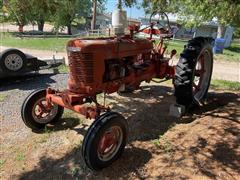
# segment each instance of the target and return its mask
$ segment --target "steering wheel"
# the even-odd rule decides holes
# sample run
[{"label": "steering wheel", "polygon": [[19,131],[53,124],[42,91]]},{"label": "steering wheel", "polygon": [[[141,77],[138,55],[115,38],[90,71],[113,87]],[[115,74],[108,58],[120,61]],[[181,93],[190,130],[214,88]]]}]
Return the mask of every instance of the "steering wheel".
[{"label": "steering wheel", "polygon": [[[153,35],[157,35],[161,37],[162,38],[171,38],[173,37],[173,33],[171,32],[171,28],[168,16],[166,13],[159,10],[153,12],[150,17],[150,25],[141,29],[139,29],[139,26],[132,25],[128,27],[131,33],[131,37],[133,37],[133,35],[141,32],[150,35],[150,38],[151,40]],[[167,21],[167,28],[159,22],[159,20],[156,22],[153,22],[152,17],[158,14],[160,19],[161,15],[162,16],[166,17]],[[161,28],[157,27],[157,29],[153,28],[157,25],[161,25],[162,26]]]},{"label": "steering wheel", "polygon": [[[161,25],[161,28],[158,27],[158,30],[160,30],[160,34],[171,34],[171,28],[168,16],[166,13],[160,10],[156,10],[158,11],[155,11],[151,14],[150,19],[149,21],[152,29],[153,29],[153,27],[157,25]],[[166,26],[161,24],[160,21],[160,17],[163,16],[166,18],[167,22],[167,28]],[[157,22],[153,22],[152,18],[156,15],[159,15],[159,18]]]}]

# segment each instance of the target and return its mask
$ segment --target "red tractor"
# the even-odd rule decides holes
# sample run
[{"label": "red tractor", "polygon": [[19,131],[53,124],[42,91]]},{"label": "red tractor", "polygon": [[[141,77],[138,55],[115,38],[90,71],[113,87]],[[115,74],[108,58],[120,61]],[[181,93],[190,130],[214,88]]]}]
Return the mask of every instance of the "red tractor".
[{"label": "red tractor", "polygon": [[[127,141],[128,131],[128,124],[122,115],[111,111],[111,109],[103,104],[99,104],[96,97],[99,93],[109,94],[120,91],[132,91],[139,88],[142,81],[150,82],[152,78],[169,79],[173,79],[177,104],[178,103],[187,107],[193,104],[200,104],[205,99],[209,86],[211,78],[213,64],[212,43],[210,38],[198,37],[193,39],[188,42],[180,56],[177,66],[172,66],[168,64],[172,57],[177,51],[172,49],[170,58],[166,58],[164,55],[166,48],[164,44],[164,40],[173,36],[168,22],[168,27],[158,27],[158,23],[152,22],[151,18],[149,27],[142,29],[132,26],[130,28],[130,35],[125,35],[107,38],[87,39],[75,39],[68,42],[67,47],[69,62],[69,75],[68,86],[66,90],[60,91],[49,88],[35,91],[28,96],[22,106],[22,118],[25,124],[30,128],[34,130],[43,129],[46,124],[56,122],[62,116],[64,108],[70,109],[85,116],[87,118],[94,119],[85,136],[82,147],[82,155],[88,167],[94,170],[99,170],[108,166],[122,155]],[[140,32],[150,34],[149,38],[144,39],[136,38],[134,35]],[[160,38],[159,42],[152,39],[153,35]],[[158,13],[160,17],[166,13],[155,12],[152,17]]]}]

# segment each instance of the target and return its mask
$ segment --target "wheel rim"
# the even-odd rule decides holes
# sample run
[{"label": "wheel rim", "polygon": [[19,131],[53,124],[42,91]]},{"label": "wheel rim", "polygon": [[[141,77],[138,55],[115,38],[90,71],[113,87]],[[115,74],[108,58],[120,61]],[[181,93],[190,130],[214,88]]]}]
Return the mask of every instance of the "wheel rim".
[{"label": "wheel rim", "polygon": [[6,57],[4,62],[7,69],[14,71],[17,71],[21,69],[23,65],[23,59],[17,54],[11,54]]},{"label": "wheel rim", "polygon": [[98,146],[98,151],[97,149],[99,159],[103,161],[108,161],[112,159],[117,153],[118,152],[123,140],[123,133],[122,129],[118,126],[114,126],[105,131],[100,140]]},{"label": "wheel rim", "polygon": [[211,56],[208,50],[203,50],[198,59],[195,67],[193,81],[193,88],[192,86],[193,95],[194,99],[198,102],[203,98],[209,86],[211,76],[211,72],[212,64]]},{"label": "wheel rim", "polygon": [[42,98],[38,100],[34,105],[32,111],[32,115],[35,121],[41,124],[45,124],[51,122],[57,114],[58,110],[58,105],[52,105],[51,109],[47,108],[47,102],[45,98]]}]

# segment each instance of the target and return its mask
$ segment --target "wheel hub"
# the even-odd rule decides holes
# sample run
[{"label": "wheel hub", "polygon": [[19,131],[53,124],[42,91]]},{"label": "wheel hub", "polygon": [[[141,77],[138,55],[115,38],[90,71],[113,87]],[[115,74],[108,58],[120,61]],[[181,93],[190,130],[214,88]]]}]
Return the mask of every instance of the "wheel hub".
[{"label": "wheel hub", "polygon": [[203,54],[199,59],[196,66],[195,73],[195,78],[193,84],[193,89],[194,93],[196,93],[201,90],[201,86],[203,78],[205,72],[204,67],[204,59]]},{"label": "wheel hub", "polygon": [[6,68],[8,68],[9,70],[16,71],[17,71],[21,69],[23,65],[23,61],[21,57],[17,54],[12,54],[8,55],[5,59],[5,63],[4,61]]},{"label": "wheel hub", "polygon": [[197,61],[194,74],[193,82],[193,86],[192,89],[194,98],[198,103],[202,99],[205,93],[208,88],[210,77],[211,71],[211,67],[209,58],[211,58],[209,53],[207,51],[203,51]]},{"label": "wheel hub", "polygon": [[98,147],[98,154],[99,158],[103,161],[107,161],[113,157],[117,152],[120,147],[121,144],[123,139],[123,133],[120,127],[115,126],[113,127],[112,127],[104,133],[100,140]]},{"label": "wheel hub", "polygon": [[41,123],[45,123],[43,124],[50,122],[51,122],[51,121],[56,115],[58,111],[58,106],[56,105],[52,105],[50,109],[47,105],[46,99],[44,98],[41,99],[35,103],[32,113],[33,116],[36,122]]}]

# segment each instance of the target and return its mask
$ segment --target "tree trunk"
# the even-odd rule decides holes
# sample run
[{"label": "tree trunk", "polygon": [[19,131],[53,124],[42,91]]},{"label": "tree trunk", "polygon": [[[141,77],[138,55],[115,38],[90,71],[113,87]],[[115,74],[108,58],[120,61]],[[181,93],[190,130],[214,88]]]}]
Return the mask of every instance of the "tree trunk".
[{"label": "tree trunk", "polygon": [[44,20],[41,20],[37,22],[38,26],[38,31],[42,31],[43,33],[44,28],[44,24],[45,24]]},{"label": "tree trunk", "polygon": [[225,27],[221,24],[219,24],[218,27],[217,34],[217,38],[223,38],[224,36],[225,31]]},{"label": "tree trunk", "polygon": [[21,33],[23,33],[23,29],[24,25],[20,24],[18,28],[18,31]]},{"label": "tree trunk", "polygon": [[94,30],[96,26],[96,15],[97,11],[96,13],[97,9],[97,0],[94,0],[93,5],[93,14],[91,24],[91,29]]},{"label": "tree trunk", "polygon": [[67,25],[67,27],[68,35],[72,35],[72,28],[71,24],[69,25]]}]

